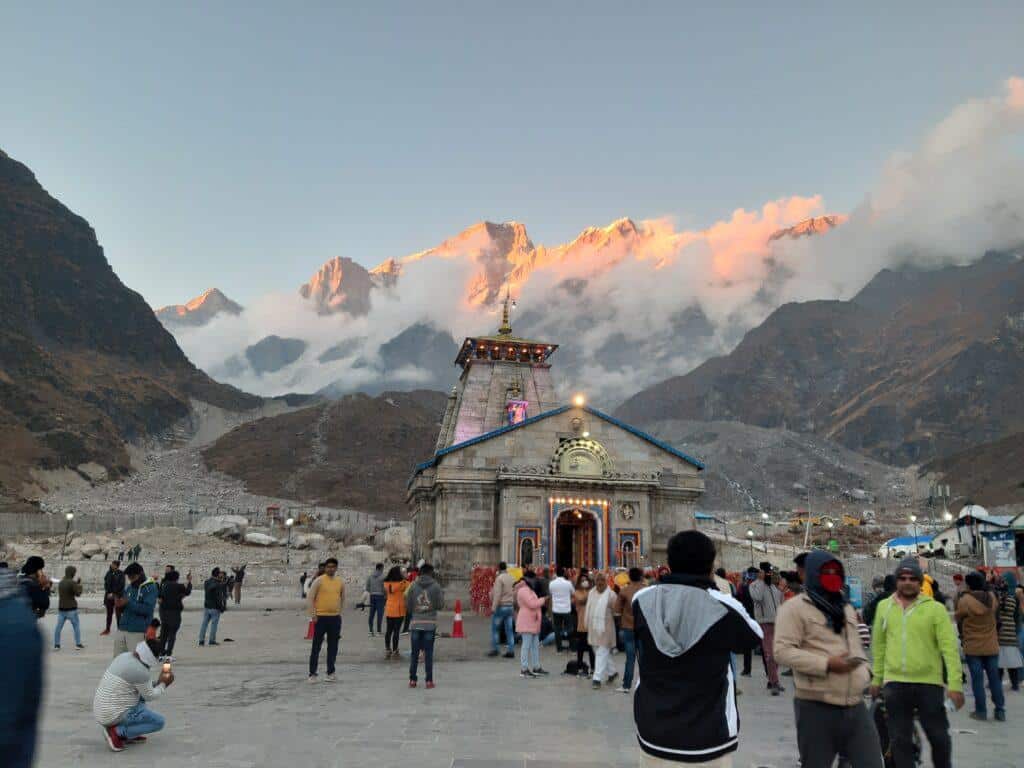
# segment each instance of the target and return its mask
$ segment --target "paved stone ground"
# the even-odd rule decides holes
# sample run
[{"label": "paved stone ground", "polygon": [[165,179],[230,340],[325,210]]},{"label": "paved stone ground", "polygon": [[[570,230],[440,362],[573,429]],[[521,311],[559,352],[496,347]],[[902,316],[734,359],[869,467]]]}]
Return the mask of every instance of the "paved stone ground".
[{"label": "paved stone ground", "polygon": [[[589,682],[552,674],[549,679],[520,680],[517,660],[486,659],[487,621],[467,616],[467,640],[438,639],[435,691],[407,689],[407,661],[384,661],[381,640],[368,640],[365,613],[346,611],[336,684],[305,682],[309,643],[302,639],[306,623],[298,600],[282,597],[246,598],[241,609],[231,609],[222,617],[219,640],[233,639],[216,648],[196,648],[195,641],[201,616],[197,594],[185,616],[179,642],[176,683],[155,707],[169,719],[165,730],[115,756],[108,751],[90,710],[94,689],[110,659],[110,639],[97,637],[103,617],[97,610],[81,615],[86,651],[74,651],[70,625],[66,625],[62,651],[48,651],[47,683],[37,765],[43,768],[88,768],[92,766],[246,768],[277,766],[370,768],[407,765],[423,768],[607,768],[640,764],[632,728],[631,697],[608,690],[591,691]],[[778,699],[767,696],[756,659],[754,679],[742,679],[740,748],[735,757],[735,768],[796,766],[791,690]],[[963,711],[953,717],[956,765],[978,768],[1010,768],[1024,764],[1024,694],[1008,694],[1008,724],[972,722]],[[552,648],[543,648],[542,663],[555,674],[565,665]],[[55,616],[41,622],[50,647]],[[98,595],[81,600],[83,606],[98,606]],[[450,613],[443,618],[442,629],[451,629]],[[624,656],[615,656],[620,672]]]}]

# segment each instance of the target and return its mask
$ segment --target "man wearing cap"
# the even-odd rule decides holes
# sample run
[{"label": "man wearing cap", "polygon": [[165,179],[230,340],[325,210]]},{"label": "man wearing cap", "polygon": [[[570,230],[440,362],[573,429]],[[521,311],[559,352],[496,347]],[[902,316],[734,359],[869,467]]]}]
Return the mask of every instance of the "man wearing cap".
[{"label": "man wearing cap", "polygon": [[[146,741],[146,735],[161,730],[165,723],[164,717],[146,707],[146,703],[159,698],[175,680],[169,664],[161,670],[157,657],[159,650],[159,641],[154,639],[139,642],[132,651],[119,654],[111,663],[102,678],[94,696],[93,713],[103,732],[109,748],[116,752],[122,751],[126,744]],[[160,669],[160,673],[156,685],[151,684],[151,675]]]},{"label": "man wearing cap", "polygon": [[895,768],[912,768],[914,764],[913,734],[915,711],[929,741],[935,768],[951,768],[951,746],[944,700],[948,684],[948,696],[958,710],[963,706],[962,669],[956,636],[944,605],[922,593],[923,574],[917,558],[912,556],[901,560],[896,570],[896,592],[878,605],[873,626],[872,641],[874,664],[871,692],[873,697],[883,696],[885,703]]},{"label": "man wearing cap", "polygon": [[774,649],[779,662],[793,668],[795,692],[794,704],[800,761],[803,768],[830,768],[839,754],[854,768],[882,768],[878,737],[872,718],[863,702],[863,693],[870,681],[870,672],[857,628],[857,615],[843,593],[844,571],[842,563],[827,551],[814,551],[806,558],[805,591],[786,602],[778,611]]}]

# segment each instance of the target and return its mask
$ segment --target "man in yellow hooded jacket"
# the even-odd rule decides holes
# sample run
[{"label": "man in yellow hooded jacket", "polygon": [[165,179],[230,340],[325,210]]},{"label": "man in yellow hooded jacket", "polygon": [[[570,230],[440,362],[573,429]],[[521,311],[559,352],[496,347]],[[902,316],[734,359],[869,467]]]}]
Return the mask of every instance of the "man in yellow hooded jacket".
[{"label": "man in yellow hooded jacket", "polygon": [[915,710],[930,744],[935,768],[951,768],[951,744],[944,701],[947,685],[949,698],[959,710],[963,705],[962,671],[957,639],[945,606],[922,593],[923,573],[915,556],[901,560],[895,572],[897,583],[896,592],[877,606],[872,634],[874,663],[871,692],[874,697],[882,695],[885,701],[895,768],[912,768],[914,759],[912,742]]}]

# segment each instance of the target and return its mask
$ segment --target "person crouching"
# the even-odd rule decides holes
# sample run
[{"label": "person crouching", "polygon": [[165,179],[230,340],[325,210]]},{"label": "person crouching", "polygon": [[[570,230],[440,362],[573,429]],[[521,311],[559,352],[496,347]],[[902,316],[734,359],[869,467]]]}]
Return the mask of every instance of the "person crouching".
[{"label": "person crouching", "polygon": [[158,639],[151,639],[139,643],[133,651],[122,653],[115,657],[104,674],[94,696],[93,712],[104,733],[109,748],[116,752],[122,751],[126,744],[145,742],[147,734],[159,731],[164,727],[165,717],[146,707],[146,703],[159,698],[174,681],[174,674],[166,667],[161,670],[155,686],[151,682],[152,672],[161,668],[157,658],[160,648]]}]

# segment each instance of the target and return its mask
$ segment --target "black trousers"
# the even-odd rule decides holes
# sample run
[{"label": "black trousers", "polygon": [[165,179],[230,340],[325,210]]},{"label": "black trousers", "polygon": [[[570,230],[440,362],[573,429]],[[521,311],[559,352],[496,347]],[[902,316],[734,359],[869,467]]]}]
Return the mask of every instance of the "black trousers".
[{"label": "black trousers", "polygon": [[387,650],[398,652],[399,639],[404,617],[386,617],[385,645]]},{"label": "black trousers", "polygon": [[752,649],[748,649],[743,652],[743,663],[742,674],[749,676],[752,672],[752,657],[753,653]]},{"label": "black trousers", "polygon": [[898,768],[915,768],[913,737],[915,711],[930,744],[934,768],[951,768],[951,744],[947,715],[944,704],[945,690],[942,686],[936,685],[892,682],[885,685],[883,691],[894,766]]},{"label": "black trousers", "polygon": [[794,699],[794,709],[801,768],[831,768],[837,755],[842,755],[853,768],[883,768],[883,760],[879,738],[874,722],[867,708],[863,703],[847,707],[836,706],[816,701]]},{"label": "black trousers", "polygon": [[595,656],[593,648],[587,642],[587,633],[576,631],[573,635],[576,643],[577,659],[577,665],[581,664],[584,651],[588,654],[590,670],[593,672],[595,665]]},{"label": "black trousers", "polygon": [[181,610],[165,609],[161,608],[159,612],[159,616],[161,624],[159,637],[162,655],[172,655],[177,633],[181,625]]},{"label": "black trousers", "polygon": [[325,637],[327,641],[327,675],[335,674],[335,663],[337,655],[342,622],[341,616],[320,616],[316,618],[313,638],[309,662],[309,675],[314,677],[317,673],[320,650]]},{"label": "black trousers", "polygon": [[567,641],[573,630],[573,615],[570,613],[553,613],[552,615],[556,647],[557,652],[561,652],[563,648],[563,643],[568,644]]}]

